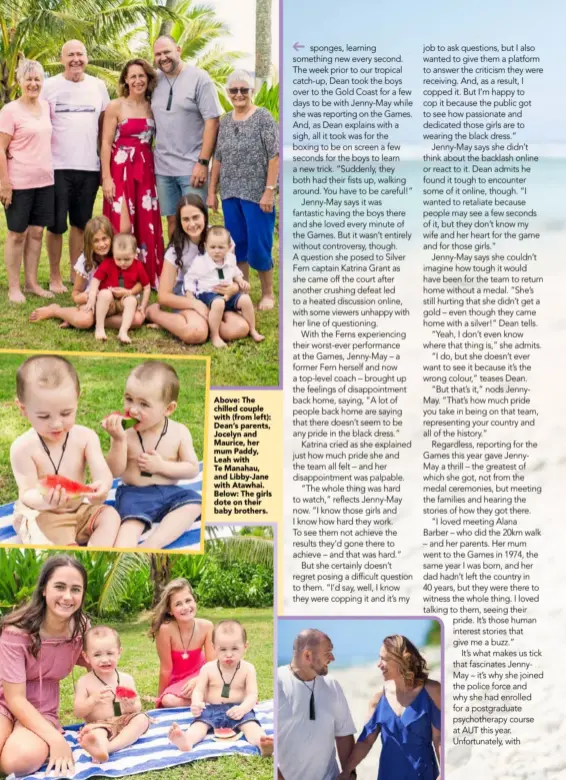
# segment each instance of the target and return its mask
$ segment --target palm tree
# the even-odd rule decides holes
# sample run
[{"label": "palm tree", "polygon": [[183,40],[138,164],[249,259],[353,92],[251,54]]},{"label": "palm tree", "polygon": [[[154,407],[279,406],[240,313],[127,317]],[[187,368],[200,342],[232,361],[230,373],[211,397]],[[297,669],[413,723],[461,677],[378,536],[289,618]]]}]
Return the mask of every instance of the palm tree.
[{"label": "palm tree", "polygon": [[207,532],[207,551],[220,556],[227,566],[236,561],[261,565],[269,567],[274,567],[274,546],[273,529],[269,526],[265,527],[244,528],[239,531],[235,527],[230,528],[231,536],[218,536],[215,527],[208,527]]},{"label": "palm tree", "polygon": [[271,30],[272,8],[272,0],[256,0],[256,41],[255,66],[256,92],[270,78],[271,72]]}]

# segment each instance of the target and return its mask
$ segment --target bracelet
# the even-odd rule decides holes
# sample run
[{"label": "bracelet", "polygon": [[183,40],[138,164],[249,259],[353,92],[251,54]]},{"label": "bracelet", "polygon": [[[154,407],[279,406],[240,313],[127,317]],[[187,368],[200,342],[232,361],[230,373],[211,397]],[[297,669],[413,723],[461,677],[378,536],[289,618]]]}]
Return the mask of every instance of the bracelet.
[{"label": "bracelet", "polygon": [[273,185],[266,185],[265,188],[267,190],[275,191],[276,187]]}]

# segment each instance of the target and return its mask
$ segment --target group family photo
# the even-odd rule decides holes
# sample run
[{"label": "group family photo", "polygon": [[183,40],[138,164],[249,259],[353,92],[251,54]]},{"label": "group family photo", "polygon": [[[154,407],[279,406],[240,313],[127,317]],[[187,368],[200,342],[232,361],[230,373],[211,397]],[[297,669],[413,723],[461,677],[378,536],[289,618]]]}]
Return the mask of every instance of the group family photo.
[{"label": "group family photo", "polygon": [[153,354],[183,353],[213,356],[213,385],[278,385],[278,266],[279,92],[271,45],[274,22],[272,2],[245,2],[241,9],[256,32],[256,55],[251,68],[243,52],[225,47],[233,42],[220,10],[188,1],[148,2],[135,7],[112,0],[84,2],[94,16],[79,17],[81,7],[64,0],[48,5],[8,0],[10,23],[0,46],[3,68],[0,84],[0,244],[3,257],[0,291],[4,315],[0,323],[0,343],[4,346],[85,351],[121,349]]},{"label": "group family photo", "polygon": [[438,780],[440,773],[442,720],[441,667],[441,627],[437,621],[421,618],[377,618],[279,619],[277,636],[278,676],[277,752],[279,780],[355,780]]},{"label": "group family photo", "polygon": [[[45,550],[0,549],[0,776],[36,779],[44,776],[86,778],[136,775],[173,780],[187,776],[187,762],[193,779],[245,777],[264,780],[273,778],[273,538],[268,528],[265,537],[241,535],[245,528],[210,529],[204,556]],[[231,572],[228,583],[221,575],[228,565]]]},{"label": "group family photo", "polygon": [[3,353],[0,362],[0,543],[5,544],[160,550],[203,552],[203,479],[208,367],[207,358],[170,356],[166,360],[137,358],[132,355],[107,358],[101,355]]}]

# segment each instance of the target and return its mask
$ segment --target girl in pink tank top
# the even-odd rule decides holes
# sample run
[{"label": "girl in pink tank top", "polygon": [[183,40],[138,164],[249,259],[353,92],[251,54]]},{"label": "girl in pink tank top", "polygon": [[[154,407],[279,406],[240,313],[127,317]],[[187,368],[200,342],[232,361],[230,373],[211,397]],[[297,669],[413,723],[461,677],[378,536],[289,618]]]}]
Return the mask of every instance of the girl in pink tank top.
[{"label": "girl in pink tank top", "polygon": [[189,582],[182,577],[168,583],[154,612],[149,635],[156,640],[156,646],[160,661],[160,671],[157,703],[157,707],[190,707],[191,694],[201,668],[205,662],[215,659],[216,655],[212,643],[213,623],[196,617],[196,600]]},{"label": "girl in pink tank top", "polygon": [[87,572],[77,559],[62,554],[47,558],[41,570],[35,590],[30,601],[4,617],[0,627],[0,769],[7,774],[27,775],[36,772],[48,758],[47,772],[54,768],[63,775],[73,772],[73,761],[70,747],[63,737],[58,717],[59,709],[59,682],[70,674],[75,664],[80,662],[84,633],[89,626],[83,607],[87,586]]}]

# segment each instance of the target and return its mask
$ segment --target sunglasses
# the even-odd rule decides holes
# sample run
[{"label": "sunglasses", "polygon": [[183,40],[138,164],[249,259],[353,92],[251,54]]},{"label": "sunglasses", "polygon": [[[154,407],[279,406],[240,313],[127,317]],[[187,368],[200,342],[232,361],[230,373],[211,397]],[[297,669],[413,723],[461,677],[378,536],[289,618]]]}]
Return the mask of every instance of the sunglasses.
[{"label": "sunglasses", "polygon": [[233,96],[238,95],[236,94],[240,93],[244,96],[249,95],[247,94],[251,91],[249,87],[239,87],[235,88],[230,88],[228,89],[228,93]]}]

